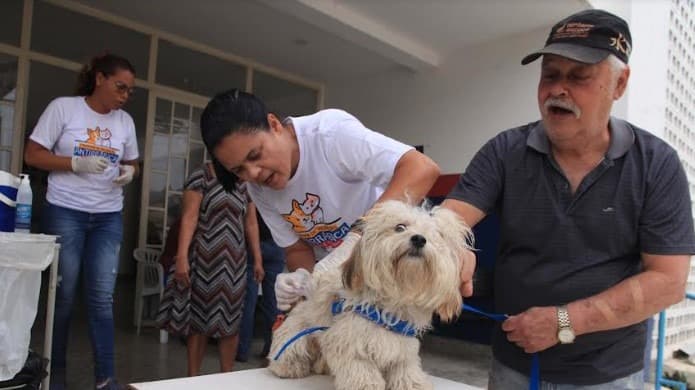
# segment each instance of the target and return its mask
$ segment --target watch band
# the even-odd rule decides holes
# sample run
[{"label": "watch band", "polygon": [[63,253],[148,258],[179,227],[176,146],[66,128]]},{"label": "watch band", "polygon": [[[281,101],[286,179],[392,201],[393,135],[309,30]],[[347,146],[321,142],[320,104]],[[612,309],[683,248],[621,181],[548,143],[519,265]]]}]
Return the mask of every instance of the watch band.
[{"label": "watch band", "polygon": [[557,308],[558,325],[559,329],[571,328],[571,322],[570,322],[568,310],[566,305],[562,305]]}]

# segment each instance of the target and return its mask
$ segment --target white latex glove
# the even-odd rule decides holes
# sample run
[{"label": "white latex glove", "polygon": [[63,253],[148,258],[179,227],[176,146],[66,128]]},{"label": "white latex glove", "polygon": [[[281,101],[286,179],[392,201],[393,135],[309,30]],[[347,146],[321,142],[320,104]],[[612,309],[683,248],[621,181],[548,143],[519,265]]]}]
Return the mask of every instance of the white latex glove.
[{"label": "white latex glove", "polygon": [[293,272],[279,274],[276,279],[275,286],[275,292],[278,310],[287,311],[303,296],[310,296],[312,291],[311,275],[306,269],[300,268]]},{"label": "white latex glove", "polygon": [[134,170],[136,169],[131,165],[119,165],[119,171],[120,175],[112,182],[120,186],[123,186],[129,183],[133,180]]},{"label": "white latex glove", "polygon": [[351,231],[345,236],[341,245],[332,251],[316,264],[314,268],[314,272],[322,272],[339,266],[349,258],[355,246],[361,237],[358,233]]},{"label": "white latex glove", "polygon": [[102,157],[92,156],[72,156],[71,163],[72,171],[76,173],[102,173],[107,167],[109,162],[107,158]]},{"label": "white latex glove", "polygon": [[[313,285],[311,281],[312,275],[306,270],[301,268],[293,272],[281,274],[276,277],[275,290],[278,310],[287,311],[303,296],[309,298],[313,291]],[[315,265],[314,272],[319,273],[337,267],[349,258],[353,249],[361,237],[358,233],[353,232],[349,232],[344,239],[342,244],[331,252]]]}]

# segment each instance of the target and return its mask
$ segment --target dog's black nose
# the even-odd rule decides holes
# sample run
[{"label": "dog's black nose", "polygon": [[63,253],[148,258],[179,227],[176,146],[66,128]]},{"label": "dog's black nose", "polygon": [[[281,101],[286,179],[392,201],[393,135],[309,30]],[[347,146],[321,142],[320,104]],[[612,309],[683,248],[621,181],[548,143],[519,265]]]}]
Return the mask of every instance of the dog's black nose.
[{"label": "dog's black nose", "polygon": [[417,248],[421,248],[424,247],[427,241],[425,237],[419,234],[418,234],[411,236],[410,240],[412,245]]}]

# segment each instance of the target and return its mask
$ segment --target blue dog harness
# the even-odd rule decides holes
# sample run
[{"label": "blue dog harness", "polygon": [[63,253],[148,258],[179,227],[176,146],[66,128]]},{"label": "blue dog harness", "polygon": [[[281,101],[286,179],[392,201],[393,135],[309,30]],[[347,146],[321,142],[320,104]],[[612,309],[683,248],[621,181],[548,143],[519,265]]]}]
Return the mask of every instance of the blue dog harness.
[{"label": "blue dog harness", "polygon": [[345,298],[339,298],[332,303],[332,313],[334,316],[346,312],[352,312],[386,329],[401,335],[410,337],[414,337],[419,333],[416,327],[408,321],[401,320],[396,316],[388,312],[383,311],[373,305],[364,305],[360,304],[356,305],[345,305]]}]

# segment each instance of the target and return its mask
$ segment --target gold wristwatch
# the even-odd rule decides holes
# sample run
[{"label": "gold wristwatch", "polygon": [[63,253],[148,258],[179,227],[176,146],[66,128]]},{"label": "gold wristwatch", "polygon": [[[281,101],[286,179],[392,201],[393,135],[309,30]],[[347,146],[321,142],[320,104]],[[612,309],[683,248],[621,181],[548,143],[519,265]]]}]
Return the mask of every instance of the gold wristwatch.
[{"label": "gold wristwatch", "polygon": [[566,305],[557,306],[558,333],[557,334],[558,339],[561,344],[569,344],[574,342],[575,338],[575,334],[570,321],[568,310]]}]

